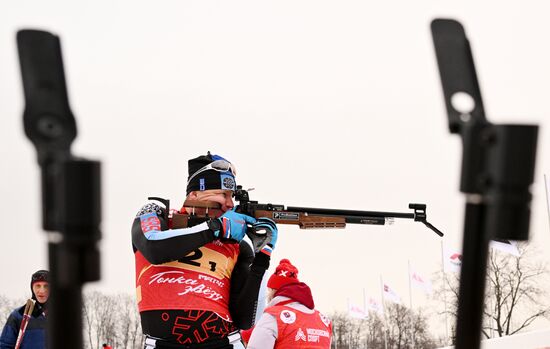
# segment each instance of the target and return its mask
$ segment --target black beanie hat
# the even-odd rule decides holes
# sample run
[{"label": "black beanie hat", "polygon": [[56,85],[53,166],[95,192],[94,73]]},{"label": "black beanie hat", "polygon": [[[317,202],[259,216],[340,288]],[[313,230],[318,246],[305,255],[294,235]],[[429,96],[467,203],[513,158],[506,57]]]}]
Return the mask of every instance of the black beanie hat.
[{"label": "black beanie hat", "polygon": [[[213,155],[209,152],[205,155],[199,156],[188,161],[188,174],[187,195],[193,191],[200,191],[216,189],[229,190],[233,191],[236,189],[235,174],[233,170],[223,171],[219,171],[212,169],[208,169],[198,173],[197,172],[213,162],[218,160],[222,160],[230,163],[229,161],[218,155]],[[188,179],[195,175],[190,181]]]}]

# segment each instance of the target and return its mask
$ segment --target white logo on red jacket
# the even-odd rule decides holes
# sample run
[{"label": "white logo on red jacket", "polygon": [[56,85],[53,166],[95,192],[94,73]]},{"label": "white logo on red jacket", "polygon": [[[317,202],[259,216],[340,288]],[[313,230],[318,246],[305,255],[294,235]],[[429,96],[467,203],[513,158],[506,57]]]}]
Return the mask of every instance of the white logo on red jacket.
[{"label": "white logo on red jacket", "polygon": [[296,315],[293,311],[287,310],[283,310],[280,315],[280,318],[283,323],[290,324],[294,323],[296,320]]},{"label": "white logo on red jacket", "polygon": [[[162,284],[182,284],[186,286],[183,291],[177,294],[181,296],[190,293],[201,294],[205,298],[218,301],[224,297],[215,290],[209,287],[195,279],[191,278],[187,278],[184,276],[184,272],[178,271],[168,271],[155,274],[150,277],[149,284],[155,283]],[[199,275],[200,278],[213,283],[223,288],[223,283],[218,282],[216,283],[214,278],[203,277],[203,278]],[[171,274],[176,274],[177,276],[169,275]]]},{"label": "white logo on red jacket", "polygon": [[199,282],[195,279],[187,278],[183,276],[185,273],[181,271],[165,271],[167,272],[162,272],[151,275],[150,277],[149,286],[153,283],[164,284],[176,284],[195,285]]},{"label": "white logo on red jacket", "polygon": [[190,293],[200,294],[204,295],[204,298],[211,299],[215,301],[220,301],[218,300],[223,299],[223,296],[214,290],[207,286],[203,284],[200,284],[196,286],[186,286],[184,290],[185,291],[183,291],[177,294],[181,296]]},{"label": "white logo on red jacket", "polygon": [[306,337],[305,334],[301,328],[299,328],[297,333],[295,337],[295,341],[302,340],[302,341],[306,341]]},{"label": "white logo on red jacket", "polygon": [[319,329],[315,329],[307,328],[306,330],[308,335],[307,337],[307,341],[310,342],[320,342],[320,336],[329,338],[330,336],[329,332],[325,330]]},{"label": "white logo on red jacket", "polygon": [[323,314],[321,313],[319,313],[319,315],[321,319],[321,320],[328,328],[329,324],[330,326],[331,320]]}]

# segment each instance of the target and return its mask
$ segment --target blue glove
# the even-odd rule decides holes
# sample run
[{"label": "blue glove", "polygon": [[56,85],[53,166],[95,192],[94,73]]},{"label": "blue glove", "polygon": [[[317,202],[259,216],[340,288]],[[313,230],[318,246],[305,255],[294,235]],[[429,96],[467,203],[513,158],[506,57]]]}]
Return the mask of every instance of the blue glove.
[{"label": "blue glove", "polygon": [[253,228],[248,235],[252,242],[254,247],[255,252],[262,252],[268,255],[270,255],[276,244],[278,235],[278,230],[276,224],[271,218],[262,217],[257,219],[256,223],[252,225]]},{"label": "blue glove", "polygon": [[217,227],[211,224],[210,228],[213,230],[216,237],[235,240],[239,242],[243,239],[246,233],[247,229],[247,224],[252,224],[256,223],[256,219],[250,216],[242,214],[235,212],[235,207],[231,210],[227,211],[220,217],[213,221],[218,221]]}]

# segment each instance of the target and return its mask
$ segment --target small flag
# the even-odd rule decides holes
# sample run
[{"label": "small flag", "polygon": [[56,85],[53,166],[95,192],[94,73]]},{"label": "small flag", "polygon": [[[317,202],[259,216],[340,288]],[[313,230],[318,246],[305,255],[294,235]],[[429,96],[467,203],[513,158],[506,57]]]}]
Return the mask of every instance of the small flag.
[{"label": "small flag", "polygon": [[384,313],[382,304],[375,299],[371,297],[369,297],[366,299],[367,309],[375,312],[381,315]]},{"label": "small flag", "polygon": [[415,286],[423,290],[426,294],[431,294],[433,290],[431,281],[423,277],[418,273],[415,271],[411,271],[411,276],[410,274],[411,279],[411,283]]},{"label": "small flag", "polygon": [[495,239],[490,242],[490,247],[497,250],[511,254],[517,257],[521,256],[520,255],[520,252],[517,246],[517,242],[516,241],[506,240]]},{"label": "small flag", "polygon": [[266,245],[261,249],[261,253],[262,252],[268,255],[269,256],[271,256],[273,250],[271,246],[267,245]]},{"label": "small flag", "polygon": [[387,284],[384,284],[383,287],[383,292],[384,298],[394,303],[399,304],[401,303],[401,299],[400,298],[395,291],[390,288]]},{"label": "small flag", "polygon": [[348,307],[348,313],[350,317],[360,319],[367,319],[368,317],[368,313],[361,307],[355,304],[349,302]]},{"label": "small flag", "polygon": [[459,253],[445,248],[444,251],[444,271],[447,272],[459,272],[462,264],[462,255]]}]

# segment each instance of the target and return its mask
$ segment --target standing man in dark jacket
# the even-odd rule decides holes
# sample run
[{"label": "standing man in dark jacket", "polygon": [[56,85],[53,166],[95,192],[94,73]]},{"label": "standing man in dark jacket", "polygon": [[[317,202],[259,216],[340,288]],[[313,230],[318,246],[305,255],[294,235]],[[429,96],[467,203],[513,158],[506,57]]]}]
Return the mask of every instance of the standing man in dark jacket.
[{"label": "standing man in dark jacket", "polygon": [[[32,274],[30,286],[32,294],[32,299],[35,300],[35,306],[27,326],[20,349],[42,349],[46,348],[46,327],[47,303],[49,296],[49,284],[48,271],[44,270],[40,270]],[[11,349],[15,348],[16,342],[19,334],[25,306],[23,306],[14,310],[8,318],[0,337],[0,349]]]},{"label": "standing man in dark jacket", "polygon": [[[263,275],[269,266],[270,256],[277,239],[277,227],[272,220],[265,218],[255,218],[235,212],[232,196],[236,188],[234,165],[222,157],[208,153],[188,161],[187,196],[182,208],[176,212],[169,212],[163,200],[154,200],[148,203],[138,212],[132,227],[132,242],[135,255],[137,300],[143,332],[146,336],[145,349],[175,348],[231,349],[240,342],[239,329],[249,328],[253,325],[259,290]],[[264,240],[255,253],[249,244],[242,240],[247,232],[247,225],[268,231],[269,239]],[[190,216],[186,228],[178,228],[173,222],[173,213],[184,213]],[[190,202],[219,204],[219,209],[207,209],[190,205]]]}]

